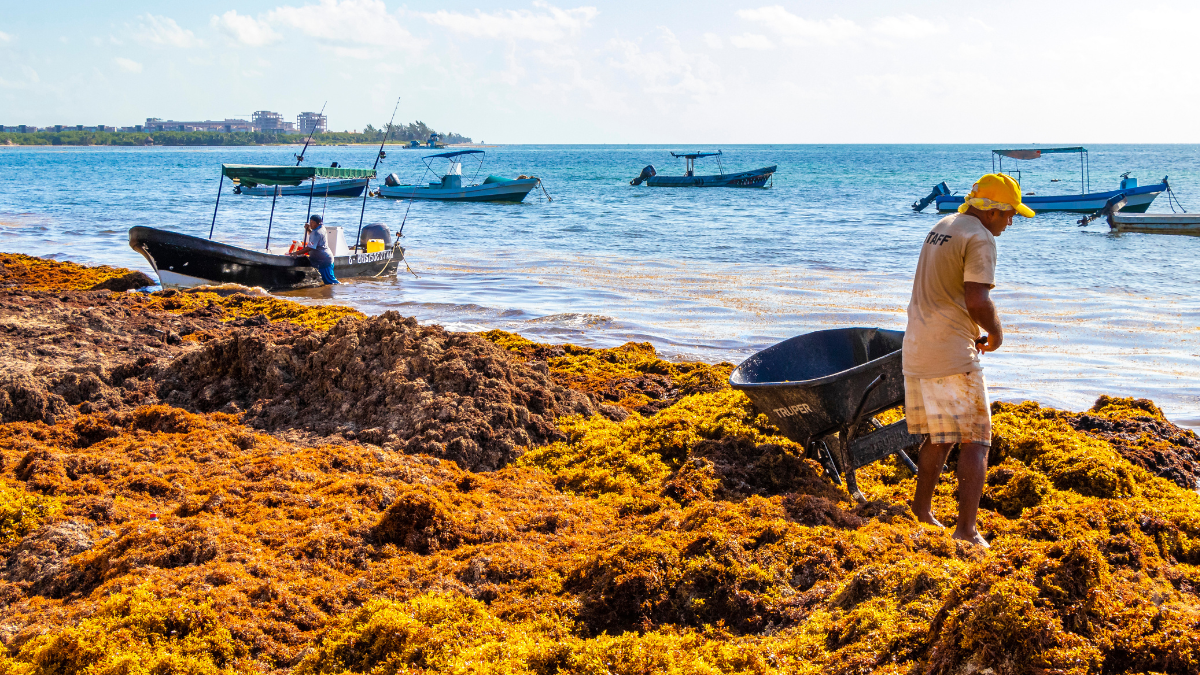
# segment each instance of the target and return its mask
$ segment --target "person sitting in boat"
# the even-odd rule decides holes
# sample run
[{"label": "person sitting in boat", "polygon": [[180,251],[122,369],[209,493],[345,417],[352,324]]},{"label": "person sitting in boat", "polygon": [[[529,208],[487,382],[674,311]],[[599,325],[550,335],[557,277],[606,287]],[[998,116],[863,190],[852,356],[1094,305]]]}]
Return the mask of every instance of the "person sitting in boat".
[{"label": "person sitting in boat", "polygon": [[949,453],[956,443],[960,448],[957,462],[958,488],[958,516],[953,538],[989,546],[976,527],[977,510],[985,480],[991,437],[990,405],[980,362],[980,354],[997,350],[1003,341],[1003,329],[989,291],[994,287],[997,250],[995,239],[1011,224],[1015,214],[1030,218],[1036,214],[1022,202],[1020,186],[1004,174],[986,174],[975,183],[958,212],[940,220],[924,238],[915,274],[902,352],[907,425],[910,434],[926,436],[920,450],[913,514],[922,522],[940,527],[932,512],[932,496]]},{"label": "person sitting in boat", "polygon": [[307,255],[320,274],[324,284],[340,284],[334,274],[333,257],[328,246],[327,233],[323,226],[323,216],[313,214],[306,225],[307,237],[305,247],[299,251],[298,255]]}]

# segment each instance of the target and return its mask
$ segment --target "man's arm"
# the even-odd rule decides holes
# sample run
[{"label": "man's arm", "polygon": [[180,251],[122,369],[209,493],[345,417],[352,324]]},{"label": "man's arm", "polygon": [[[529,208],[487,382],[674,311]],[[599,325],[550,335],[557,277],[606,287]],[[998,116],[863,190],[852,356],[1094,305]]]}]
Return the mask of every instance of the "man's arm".
[{"label": "man's arm", "polygon": [[997,350],[1003,342],[1003,330],[995,307],[990,298],[991,287],[987,284],[972,282],[964,282],[965,299],[968,312],[973,321],[987,332],[985,343],[976,345],[981,352],[989,352]]}]

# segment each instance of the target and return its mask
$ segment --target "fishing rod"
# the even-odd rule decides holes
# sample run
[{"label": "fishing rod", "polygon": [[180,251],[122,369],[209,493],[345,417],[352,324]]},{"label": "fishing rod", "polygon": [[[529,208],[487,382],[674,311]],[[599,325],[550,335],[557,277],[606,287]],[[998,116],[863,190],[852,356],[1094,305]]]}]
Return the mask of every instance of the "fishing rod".
[{"label": "fishing rod", "polygon": [[[373,166],[373,172],[376,170],[381,159],[385,157],[384,146],[390,134],[401,98],[399,96],[392,116],[388,124]],[[368,184],[364,188],[362,206],[360,210],[360,222],[356,239],[355,250],[357,253],[360,243],[362,226],[365,213],[365,208],[366,200],[369,194],[369,177]]]},{"label": "fishing rod", "polygon": [[299,166],[304,159],[304,156],[311,139],[319,124],[319,118],[323,115],[323,111],[327,104],[327,100],[323,105],[318,117],[318,123],[315,122],[306,141],[301,153],[296,157],[297,161],[297,166]]}]

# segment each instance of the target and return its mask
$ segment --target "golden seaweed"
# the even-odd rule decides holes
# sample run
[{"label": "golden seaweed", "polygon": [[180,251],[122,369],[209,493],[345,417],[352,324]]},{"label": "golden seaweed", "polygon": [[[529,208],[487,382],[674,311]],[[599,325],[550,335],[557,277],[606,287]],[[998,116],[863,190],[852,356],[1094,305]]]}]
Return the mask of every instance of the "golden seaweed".
[{"label": "golden seaweed", "polygon": [[[79,415],[55,425],[23,421],[0,425],[0,530],[7,562],[0,583],[0,672],[25,673],[659,673],[1196,673],[1200,666],[1200,495],[1130,462],[1113,442],[1073,427],[1073,414],[1029,403],[993,405],[994,438],[979,525],[994,546],[986,552],[914,520],[908,510],[915,478],[893,458],[862,468],[858,483],[870,502],[857,507],[738,393],[724,386],[723,367],[669,364],[638,344],[607,351],[536,343],[495,331],[487,337],[526,361],[545,361],[556,380],[592,393],[624,394],[613,402],[645,413],[558,419],[563,440],[527,449],[517,463],[489,473],[464,472],[452,462],[385,451],[371,444],[303,446],[247,428],[234,415],[197,415],[165,405]],[[276,312],[278,319],[323,325],[297,307],[182,293],[144,300],[164,311]],[[1087,415],[1169,427],[1158,408],[1143,400],[1102,397]],[[953,525],[957,483],[948,473],[934,495],[934,513]],[[620,403],[635,390],[660,407]],[[689,376],[700,373],[701,387],[684,394]],[[616,382],[649,378],[624,391]]]}]

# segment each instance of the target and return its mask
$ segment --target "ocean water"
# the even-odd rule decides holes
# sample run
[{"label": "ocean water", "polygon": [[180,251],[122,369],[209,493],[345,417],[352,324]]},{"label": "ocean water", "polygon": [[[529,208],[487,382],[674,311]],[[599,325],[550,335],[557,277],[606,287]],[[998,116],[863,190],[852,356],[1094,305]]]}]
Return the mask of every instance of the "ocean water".
[{"label": "ocean water", "polygon": [[[627,184],[648,163],[664,174],[682,174],[682,162],[668,152],[701,147],[607,146],[506,146],[489,149],[478,176],[541,176],[550,199],[538,191],[519,204],[450,204],[367,199],[365,220],[401,227],[412,273],[284,294],[303,303],[347,303],[370,313],[393,310],[456,330],[506,329],[539,340],[611,347],[631,340],[652,342],[667,358],[739,362],[759,349],[803,332],[848,325],[901,329],[920,244],[939,215],[912,212],[909,205],[943,179],[962,194],[979,175],[991,170],[990,146],[840,145],[818,146],[723,146],[722,162],[727,172],[778,164],[773,186],[764,190],[647,188]],[[1200,426],[1200,237],[1112,233],[1102,221],[1081,229],[1074,214],[1048,214],[1016,222],[999,240],[998,284],[993,296],[1007,329],[1002,349],[983,358],[993,397],[1083,410],[1101,393],[1153,398],[1178,422]],[[220,163],[287,164],[298,148],[0,148],[0,250],[152,270],[127,244],[128,227],[146,225],[206,236],[212,220]],[[1126,170],[1145,184],[1167,175],[1184,206],[1200,212],[1200,146],[1090,146],[1090,189],[1114,189]],[[226,181],[214,238],[249,247],[262,247],[272,198],[234,195]],[[1079,160],[1070,155],[1019,163],[1025,191],[1051,195],[1080,191]],[[301,238],[306,198],[280,198],[271,235],[276,245]],[[374,147],[314,147],[307,152],[311,163],[370,166]],[[410,182],[424,179],[423,151],[390,150],[380,169]],[[317,199],[313,209],[352,232],[358,223],[362,199]],[[702,160],[699,173],[715,173],[716,161]],[[1165,195],[1150,210],[1169,211]],[[469,159],[463,176],[469,181],[476,170]]]}]

